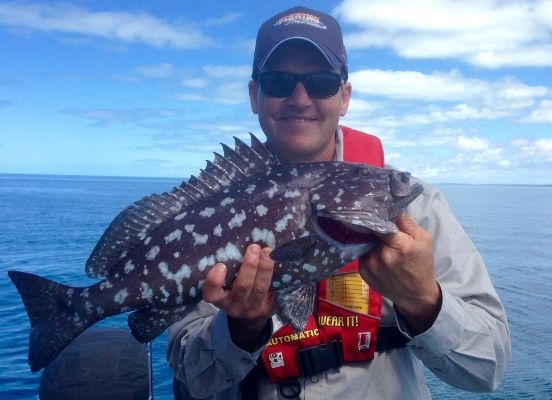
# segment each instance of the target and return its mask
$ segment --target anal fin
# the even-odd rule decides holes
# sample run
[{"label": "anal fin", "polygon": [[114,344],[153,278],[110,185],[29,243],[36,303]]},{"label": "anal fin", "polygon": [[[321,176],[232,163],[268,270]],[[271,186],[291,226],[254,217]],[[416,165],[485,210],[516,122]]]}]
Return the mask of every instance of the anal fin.
[{"label": "anal fin", "polygon": [[194,304],[187,304],[187,305],[168,308],[146,307],[133,312],[128,317],[128,324],[131,330],[132,335],[141,343],[150,342],[160,335],[171,325],[179,320],[196,305]]}]

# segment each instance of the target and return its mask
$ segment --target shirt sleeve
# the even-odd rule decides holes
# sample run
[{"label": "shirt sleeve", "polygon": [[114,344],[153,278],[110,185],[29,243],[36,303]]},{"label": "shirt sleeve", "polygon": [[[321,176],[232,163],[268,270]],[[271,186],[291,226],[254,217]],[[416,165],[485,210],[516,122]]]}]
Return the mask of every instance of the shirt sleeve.
[{"label": "shirt sleeve", "polygon": [[[480,392],[495,390],[501,382],[505,368],[511,357],[510,335],[504,308],[493,286],[485,266],[478,251],[452,213],[443,195],[432,187],[425,185],[424,193],[409,207],[409,214],[425,229],[432,235],[435,259],[435,274],[442,291],[442,304],[437,319],[429,330],[412,338],[409,345],[414,354],[438,377],[449,384],[464,390]],[[398,324],[405,335],[410,336],[401,316],[397,315]]]},{"label": "shirt sleeve", "polygon": [[[252,353],[242,349],[232,342],[228,324],[228,318],[226,314],[212,305],[202,301],[180,321],[169,327],[167,355],[169,365],[173,370],[177,379],[181,381],[192,396],[199,398],[239,398],[239,384],[256,364],[257,360],[264,349],[264,345],[259,348]],[[274,331],[271,322],[264,333],[262,343],[266,343]]]}]

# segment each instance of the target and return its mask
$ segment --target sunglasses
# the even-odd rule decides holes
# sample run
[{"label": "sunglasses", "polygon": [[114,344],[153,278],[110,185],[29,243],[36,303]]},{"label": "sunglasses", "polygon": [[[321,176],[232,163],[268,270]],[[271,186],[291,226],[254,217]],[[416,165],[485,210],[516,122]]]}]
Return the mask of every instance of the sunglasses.
[{"label": "sunglasses", "polygon": [[258,81],[264,94],[270,97],[282,98],[291,96],[298,82],[302,82],[310,98],[328,98],[334,96],[338,91],[343,81],[342,75],[333,72],[325,71],[303,74],[296,74],[278,71],[259,72]]}]

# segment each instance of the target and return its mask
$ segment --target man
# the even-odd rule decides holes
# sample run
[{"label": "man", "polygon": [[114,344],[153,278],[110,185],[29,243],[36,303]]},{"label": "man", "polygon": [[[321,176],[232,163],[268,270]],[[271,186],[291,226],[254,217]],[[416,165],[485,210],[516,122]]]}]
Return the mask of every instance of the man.
[{"label": "man", "polygon": [[[230,289],[222,289],[226,268],[219,263],[209,272],[202,291],[204,300],[194,311],[169,329],[168,359],[175,372],[175,397],[180,398],[244,399],[313,398],[427,399],[431,397],[423,379],[422,364],[447,383],[469,391],[490,391],[498,387],[510,355],[510,338],[504,310],[477,251],[450,211],[441,194],[427,185],[424,192],[396,222],[400,232],[385,238],[376,251],[362,257],[349,275],[335,277],[343,282],[367,283],[370,288],[356,305],[366,311],[365,304],[383,298],[383,306],[367,313],[348,310],[340,295],[320,294],[319,304],[329,304],[344,315],[381,321],[381,326],[374,332],[351,331],[337,316],[332,324],[318,317],[315,335],[331,325],[341,338],[305,349],[298,335],[283,336],[281,322],[273,316],[276,310],[274,295],[269,289],[274,264],[270,257],[270,249],[252,245],[247,248],[238,276]],[[367,136],[338,125],[339,119],[346,114],[352,90],[351,83],[347,82],[348,65],[340,27],[331,16],[301,6],[278,14],[264,23],[258,33],[249,93],[252,107],[267,138],[267,146],[283,162],[300,162],[342,160],[354,150],[361,156],[381,152],[381,148],[366,141]],[[375,337],[379,343],[375,354],[361,353]],[[359,348],[346,349],[344,345],[352,336]],[[280,351],[270,350],[274,346],[282,346]],[[297,359],[297,370],[290,367]],[[288,341],[299,347],[290,349]]]}]

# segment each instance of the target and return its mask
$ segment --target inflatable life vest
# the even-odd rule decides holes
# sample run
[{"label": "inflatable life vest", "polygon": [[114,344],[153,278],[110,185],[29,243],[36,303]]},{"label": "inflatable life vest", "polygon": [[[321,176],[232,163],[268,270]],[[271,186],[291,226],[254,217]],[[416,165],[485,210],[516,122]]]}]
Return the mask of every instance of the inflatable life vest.
[{"label": "inflatable life vest", "polygon": [[[295,332],[291,326],[286,325],[274,333],[261,357],[269,379],[275,383],[286,381],[302,376],[310,376],[348,362],[368,361],[373,359],[377,344],[380,325],[382,300],[381,295],[373,290],[363,281],[358,273],[358,261],[356,260],[341,269],[338,273],[318,284],[318,297],[316,305],[316,313],[311,315],[303,332]],[[381,167],[385,164],[381,141],[376,137],[342,126],[343,139],[344,161],[361,162]]]}]

